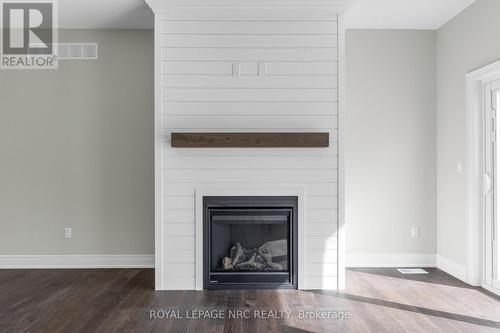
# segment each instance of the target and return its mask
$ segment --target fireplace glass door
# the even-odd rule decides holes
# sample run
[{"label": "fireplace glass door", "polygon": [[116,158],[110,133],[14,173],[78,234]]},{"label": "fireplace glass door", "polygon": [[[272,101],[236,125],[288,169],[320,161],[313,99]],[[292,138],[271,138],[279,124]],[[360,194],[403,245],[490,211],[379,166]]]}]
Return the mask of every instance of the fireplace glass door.
[{"label": "fireplace glass door", "polygon": [[[294,228],[296,217],[295,206],[281,201],[281,205],[273,206],[277,202],[269,202],[270,206],[261,201],[252,203],[245,200],[243,207],[243,202],[234,202],[222,206],[216,205],[207,208],[205,213],[206,221],[204,229],[205,269],[205,288],[210,289],[235,288],[249,288],[294,287],[294,265],[296,241]],[[217,202],[222,203],[220,197]]]}]

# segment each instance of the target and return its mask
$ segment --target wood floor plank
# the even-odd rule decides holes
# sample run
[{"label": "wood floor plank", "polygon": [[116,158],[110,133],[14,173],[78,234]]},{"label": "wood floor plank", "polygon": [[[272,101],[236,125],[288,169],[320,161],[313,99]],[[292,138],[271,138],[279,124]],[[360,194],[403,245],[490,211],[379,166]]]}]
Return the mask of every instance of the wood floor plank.
[{"label": "wood floor plank", "polygon": [[[471,287],[436,269],[429,269],[428,275],[403,275],[393,269],[370,269],[348,269],[346,276],[348,288],[344,291],[249,290],[213,291],[154,291],[154,271],[149,269],[53,270],[0,270],[0,332],[148,332],[200,332],[217,333],[356,332],[500,332],[500,299],[482,289]],[[352,317],[344,320],[330,319],[299,319],[299,311],[317,311],[350,313]],[[195,319],[186,317],[186,313],[195,310],[222,310],[226,317],[222,319]],[[291,311],[291,316],[272,319],[253,318],[255,311]],[[182,318],[150,318],[150,311],[178,310]],[[228,317],[228,310],[249,311],[252,315],[250,319]]]}]

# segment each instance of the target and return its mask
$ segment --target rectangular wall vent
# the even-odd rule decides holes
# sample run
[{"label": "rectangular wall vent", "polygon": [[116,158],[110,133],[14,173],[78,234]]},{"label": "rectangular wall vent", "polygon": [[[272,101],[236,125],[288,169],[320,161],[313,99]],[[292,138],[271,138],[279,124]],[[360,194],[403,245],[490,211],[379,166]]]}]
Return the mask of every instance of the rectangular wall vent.
[{"label": "rectangular wall vent", "polygon": [[58,60],[94,60],[98,58],[98,43],[58,43]]}]

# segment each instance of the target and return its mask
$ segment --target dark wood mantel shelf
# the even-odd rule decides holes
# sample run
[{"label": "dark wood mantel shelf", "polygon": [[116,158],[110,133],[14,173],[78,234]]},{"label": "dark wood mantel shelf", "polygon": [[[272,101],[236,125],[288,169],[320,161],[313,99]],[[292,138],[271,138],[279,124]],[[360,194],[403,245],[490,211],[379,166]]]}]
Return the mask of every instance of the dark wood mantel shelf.
[{"label": "dark wood mantel shelf", "polygon": [[183,133],[175,132],[171,134],[171,146],[179,148],[324,148],[329,147],[329,133],[325,132],[305,133],[216,133]]}]

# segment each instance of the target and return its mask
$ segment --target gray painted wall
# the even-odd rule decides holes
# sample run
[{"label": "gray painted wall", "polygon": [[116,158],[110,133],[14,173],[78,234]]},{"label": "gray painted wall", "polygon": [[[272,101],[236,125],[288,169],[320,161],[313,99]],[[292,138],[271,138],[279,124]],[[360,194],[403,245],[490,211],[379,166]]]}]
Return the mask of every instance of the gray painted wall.
[{"label": "gray painted wall", "polygon": [[479,0],[465,11],[441,28],[437,34],[437,89],[438,93],[437,102],[437,188],[438,254],[461,265],[466,265],[466,242],[467,233],[465,203],[465,174],[456,174],[456,161],[465,159],[465,74],[473,70],[500,59],[500,45],[499,41],[500,23],[499,15],[500,11],[500,0]]},{"label": "gray painted wall", "polygon": [[[436,197],[435,193],[436,135],[435,117],[436,101],[436,33],[432,31],[386,30],[348,30],[346,38],[347,106],[344,131],[345,149],[347,245],[347,253],[394,254],[434,254],[436,250]],[[415,239],[410,238],[410,229],[413,225],[419,227],[420,237]]]},{"label": "gray painted wall", "polygon": [[[0,153],[0,254],[153,254],[153,219],[153,40],[151,31],[61,30],[61,42],[98,42],[100,54],[98,61],[64,61],[58,71],[0,71]],[[500,12],[500,1],[480,0],[437,32],[437,138],[433,112],[435,96],[435,33],[424,31],[348,31],[347,36],[346,191],[348,230],[348,253],[435,253],[435,194],[433,190],[436,181],[432,166],[436,161],[433,141],[437,140],[437,180],[438,254],[465,265],[464,177],[455,173],[455,162],[464,158],[464,74],[500,58],[500,44],[495,42],[500,25],[495,13]],[[409,239],[409,227],[420,226],[420,239]],[[65,240],[62,233],[65,226],[73,227],[73,240]]]},{"label": "gray painted wall", "polygon": [[[23,71],[0,71],[0,189],[0,254],[154,254],[153,119],[153,31],[99,30],[61,30],[59,42],[99,42],[99,59],[95,61],[70,60],[61,62],[59,70]],[[64,226],[73,227],[73,239],[64,239]]]}]

